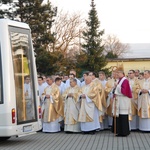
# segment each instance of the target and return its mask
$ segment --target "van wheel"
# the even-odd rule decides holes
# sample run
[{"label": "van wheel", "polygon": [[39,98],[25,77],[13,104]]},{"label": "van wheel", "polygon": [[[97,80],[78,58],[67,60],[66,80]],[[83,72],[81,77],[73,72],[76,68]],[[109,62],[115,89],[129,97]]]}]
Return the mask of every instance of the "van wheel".
[{"label": "van wheel", "polygon": [[0,137],[0,141],[5,141],[9,139],[11,137]]}]

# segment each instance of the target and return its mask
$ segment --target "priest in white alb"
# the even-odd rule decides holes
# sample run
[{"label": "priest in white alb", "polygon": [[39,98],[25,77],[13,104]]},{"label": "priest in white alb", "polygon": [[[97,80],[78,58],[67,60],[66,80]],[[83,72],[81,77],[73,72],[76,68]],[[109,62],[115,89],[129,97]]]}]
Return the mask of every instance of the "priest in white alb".
[{"label": "priest in white alb", "polygon": [[79,122],[81,122],[81,130],[83,133],[87,133],[94,134],[97,129],[100,129],[99,116],[99,109],[102,109],[101,101],[99,100],[100,98],[99,91],[97,87],[92,81],[92,78],[89,76],[88,75],[85,79],[85,85],[82,87],[80,96],[81,106],[79,113]]},{"label": "priest in white alb", "polygon": [[150,131],[150,72],[149,70],[145,70],[144,73],[144,79],[139,81],[139,85],[138,83],[136,91],[138,94],[138,107],[139,123],[139,130],[144,131]]},{"label": "priest in white alb", "polygon": [[107,101],[107,112],[106,112],[108,116],[108,122],[109,126],[112,126],[113,119],[112,112],[112,107],[114,92],[115,88],[115,84],[116,86],[118,81],[117,77],[116,70],[117,69],[115,65],[112,69],[112,74],[111,79],[108,80],[105,87],[105,94]]},{"label": "priest in white alb", "polygon": [[64,130],[66,133],[77,132],[81,132],[80,125],[80,123],[78,121],[78,117],[79,113],[80,103],[78,101],[78,96],[80,92],[80,88],[77,84],[77,80],[75,79],[70,79],[70,87],[68,87],[65,91],[62,96],[63,96],[64,102]]},{"label": "priest in white alb", "polygon": [[54,77],[52,76],[49,77],[48,76],[46,80],[48,84],[48,85],[45,89],[43,95],[42,93],[42,98],[44,107],[43,116],[43,132],[59,132],[60,130],[60,123],[63,119],[63,102],[61,98],[60,97],[60,92],[58,87],[54,82]]}]

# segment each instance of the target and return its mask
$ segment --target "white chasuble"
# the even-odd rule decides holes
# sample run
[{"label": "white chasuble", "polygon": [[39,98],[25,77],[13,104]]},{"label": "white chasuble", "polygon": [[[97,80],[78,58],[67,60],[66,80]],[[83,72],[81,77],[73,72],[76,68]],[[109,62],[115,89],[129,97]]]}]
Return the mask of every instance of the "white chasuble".
[{"label": "white chasuble", "polygon": [[[74,99],[73,97],[67,97],[65,100],[65,106],[64,110],[65,120],[65,124],[75,124],[76,121],[77,123],[79,111],[78,105]],[[73,88],[69,88],[68,93],[67,91],[68,95],[70,93],[75,93],[75,89]]]},{"label": "white chasuble", "polygon": [[[99,113],[98,109],[95,105],[93,101],[87,96],[91,92],[91,88],[94,88],[90,85],[92,84],[87,85],[83,86],[82,90],[82,94],[85,94],[86,96],[86,98],[82,98],[80,99],[81,101],[81,106],[79,114],[79,122],[81,122],[81,130],[84,131],[90,131],[95,130],[100,128],[99,117]],[[97,93],[98,95],[98,92]]]},{"label": "white chasuble", "polygon": [[[81,122],[89,122],[93,121],[94,114],[94,110],[95,104],[91,101],[93,100],[90,100],[86,95],[86,98],[82,98],[81,104],[82,102],[80,111],[79,120]],[[87,93],[88,93],[90,89],[90,85],[85,85],[82,92],[83,92],[83,94],[87,95]]]},{"label": "white chasuble", "polygon": [[[138,101],[138,111],[142,110],[141,111],[140,116],[142,118],[150,118],[150,94],[148,93],[141,93],[143,94],[139,94]],[[141,82],[141,89],[145,89],[149,91],[150,89],[150,78],[146,80],[143,80],[143,82]]]}]

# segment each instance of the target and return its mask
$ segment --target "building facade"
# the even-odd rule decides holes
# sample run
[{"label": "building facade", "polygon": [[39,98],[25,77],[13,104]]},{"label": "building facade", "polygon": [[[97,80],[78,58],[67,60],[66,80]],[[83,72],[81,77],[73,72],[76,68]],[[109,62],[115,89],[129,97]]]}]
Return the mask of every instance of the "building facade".
[{"label": "building facade", "polygon": [[115,59],[108,59],[108,63],[106,67],[111,69],[111,67],[116,66],[122,64],[123,64],[125,73],[126,75],[130,69],[136,70],[137,69],[141,71],[139,72],[143,72],[145,70],[150,70],[150,58],[117,58]]}]

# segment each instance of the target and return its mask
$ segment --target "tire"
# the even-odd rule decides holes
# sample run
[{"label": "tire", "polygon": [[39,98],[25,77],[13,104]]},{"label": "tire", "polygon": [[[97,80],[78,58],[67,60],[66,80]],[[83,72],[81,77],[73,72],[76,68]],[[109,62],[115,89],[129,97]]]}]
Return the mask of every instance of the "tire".
[{"label": "tire", "polygon": [[9,139],[11,137],[0,137],[0,141],[5,141]]}]

